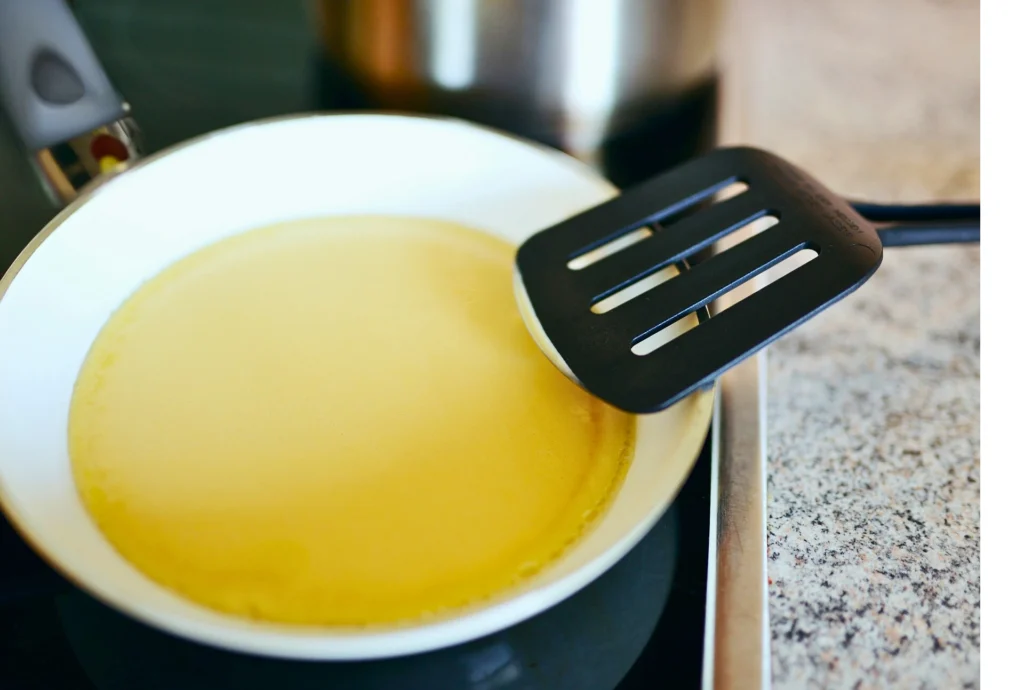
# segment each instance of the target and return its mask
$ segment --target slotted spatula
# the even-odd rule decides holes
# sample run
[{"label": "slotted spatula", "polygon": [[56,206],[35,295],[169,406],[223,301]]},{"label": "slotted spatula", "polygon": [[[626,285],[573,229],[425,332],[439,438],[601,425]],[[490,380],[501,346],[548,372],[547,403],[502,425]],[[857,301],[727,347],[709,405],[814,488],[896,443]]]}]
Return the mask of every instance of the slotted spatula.
[{"label": "slotted spatula", "polygon": [[[798,168],[772,154],[753,148],[720,149],[677,167],[583,213],[532,236],[518,249],[516,287],[521,310],[536,340],[563,371],[604,401],[631,413],[655,413],[681,399],[862,285],[881,264],[883,244],[901,245],[978,240],[980,210],[978,205],[915,207],[851,205]],[[805,248],[816,253],[816,257],[709,319],[706,305]],[[776,224],[693,266],[687,261],[739,229],[770,218]],[[636,355],[635,346],[694,313],[703,315],[698,324],[651,352]],[[605,311],[594,307],[671,266],[682,266],[677,275]],[[654,229],[647,237],[584,266],[579,259],[642,228]],[[715,196],[738,186],[746,186],[743,192],[719,202]],[[888,229],[875,224],[882,220],[900,223]]]}]

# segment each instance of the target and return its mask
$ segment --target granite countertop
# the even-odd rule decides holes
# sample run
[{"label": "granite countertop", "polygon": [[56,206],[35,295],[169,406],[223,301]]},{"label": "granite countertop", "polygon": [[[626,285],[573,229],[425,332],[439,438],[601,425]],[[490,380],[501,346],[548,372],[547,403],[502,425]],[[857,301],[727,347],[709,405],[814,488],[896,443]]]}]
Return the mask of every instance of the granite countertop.
[{"label": "granite countertop", "polygon": [[[854,295],[773,346],[768,353],[768,576],[773,686],[780,688],[976,688],[980,681],[980,463],[979,250],[975,246],[888,249],[877,275]],[[743,37],[733,67],[738,73],[728,138],[765,146],[793,160],[845,195],[877,201],[979,198],[979,3],[947,1],[735,0],[732,37]]]}]

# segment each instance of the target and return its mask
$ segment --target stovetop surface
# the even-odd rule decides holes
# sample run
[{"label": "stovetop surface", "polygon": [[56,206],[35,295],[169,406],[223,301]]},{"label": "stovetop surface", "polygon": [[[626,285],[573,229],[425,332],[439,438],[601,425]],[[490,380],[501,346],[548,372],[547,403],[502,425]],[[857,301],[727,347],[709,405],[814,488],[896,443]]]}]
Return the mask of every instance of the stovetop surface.
[{"label": "stovetop surface", "polygon": [[399,690],[403,688],[486,689],[651,690],[701,687],[710,516],[711,444],[707,443],[692,474],[670,509],[641,543],[601,578],[565,602],[508,630],[450,649],[397,660],[355,663],[314,663],[264,659],[209,648],[167,635],[119,614],[50,574],[16,537],[7,522],[0,522],[4,566],[0,570],[0,687],[9,690],[260,690],[350,688]]},{"label": "stovetop surface", "polygon": [[[448,650],[392,661],[338,664],[278,661],[219,651],[174,638],[122,616],[67,584],[38,560],[0,516],[0,687],[4,690],[102,690],[344,688],[400,690],[405,687],[485,690],[566,688],[573,690],[695,688],[701,687],[710,518],[711,452],[707,442],[695,469],[668,512],[644,540],[614,568],[571,599],[509,630]],[[303,5],[289,0],[78,0],[73,7],[112,79],[130,102],[150,152],[198,134],[248,120],[294,112],[369,107],[319,53]],[[606,150],[604,174],[624,188],[709,147],[715,135],[716,88],[711,84],[684,97],[672,116],[614,142]],[[55,213],[4,122],[0,122],[0,213],[5,218],[0,236],[0,272]]]}]

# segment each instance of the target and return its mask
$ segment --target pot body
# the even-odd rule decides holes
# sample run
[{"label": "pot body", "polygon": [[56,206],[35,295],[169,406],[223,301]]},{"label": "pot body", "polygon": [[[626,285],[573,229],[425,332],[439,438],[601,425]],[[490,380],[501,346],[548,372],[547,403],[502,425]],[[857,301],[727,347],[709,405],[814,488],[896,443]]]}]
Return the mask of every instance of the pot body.
[{"label": "pot body", "polygon": [[315,0],[316,29],[324,47],[341,71],[364,93],[372,107],[449,114],[495,126],[556,146],[594,163],[602,143],[672,110],[683,96],[713,75],[721,0]]}]

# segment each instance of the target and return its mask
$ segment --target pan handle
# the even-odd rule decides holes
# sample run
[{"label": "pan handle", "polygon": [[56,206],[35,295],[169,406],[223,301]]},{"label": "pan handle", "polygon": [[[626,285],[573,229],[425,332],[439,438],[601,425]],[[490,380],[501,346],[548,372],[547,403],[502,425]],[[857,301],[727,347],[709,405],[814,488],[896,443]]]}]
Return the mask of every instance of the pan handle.
[{"label": "pan handle", "polygon": [[[69,201],[85,183],[103,172],[98,160],[84,165],[78,154],[87,150],[97,135],[114,138],[111,133],[128,132],[127,106],[110,82],[69,8],[63,0],[0,0],[0,102],[23,145],[31,152],[50,192],[63,202]],[[51,595],[68,589],[70,585],[31,550],[0,513],[0,603],[32,596]],[[123,159],[127,160],[137,154],[137,147],[125,145]],[[104,139],[108,152],[112,145]],[[78,170],[77,178],[69,173]]]},{"label": "pan handle", "polygon": [[0,0],[0,99],[25,147],[32,151],[47,148],[72,139],[125,116],[126,108],[123,100],[111,84],[65,0]]},{"label": "pan handle", "polygon": [[52,199],[59,204],[69,203],[91,180],[122,169],[141,155],[136,127],[128,115],[128,105],[112,85],[65,0],[0,0],[0,102],[22,143],[32,156],[33,162]]}]

